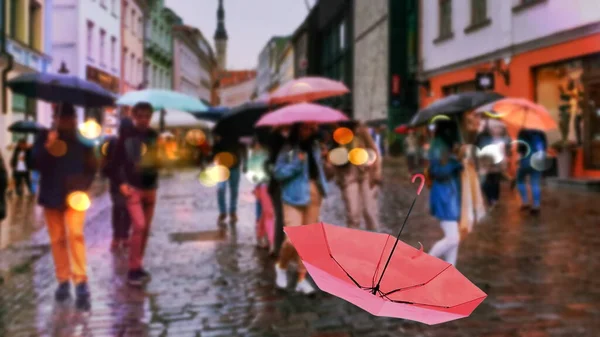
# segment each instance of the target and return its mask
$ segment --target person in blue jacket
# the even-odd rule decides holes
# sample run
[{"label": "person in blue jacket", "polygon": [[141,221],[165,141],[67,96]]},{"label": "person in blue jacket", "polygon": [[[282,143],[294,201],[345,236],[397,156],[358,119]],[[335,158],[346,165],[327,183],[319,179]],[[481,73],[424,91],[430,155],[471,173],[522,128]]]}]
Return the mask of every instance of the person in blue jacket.
[{"label": "person in blue jacket", "polygon": [[463,168],[462,164],[453,153],[458,144],[457,140],[456,125],[453,121],[443,121],[436,124],[434,139],[430,142],[429,157],[429,174],[432,181],[430,192],[430,206],[431,214],[440,220],[440,225],[444,233],[444,237],[435,243],[429,253],[430,255],[442,258],[447,262],[455,265],[457,258],[460,239],[459,223],[461,212],[461,185],[460,174]]},{"label": "person in blue jacket", "polygon": [[[547,143],[545,134],[542,131],[529,129],[521,129],[518,135],[518,144],[517,151],[521,157],[519,161],[519,167],[517,171],[517,186],[521,197],[522,203],[521,210],[530,210],[531,214],[536,215],[540,213],[541,193],[541,187],[540,187],[542,172],[534,166],[533,161],[545,158],[545,154],[547,149]],[[529,176],[529,184],[531,189],[532,199],[532,203],[529,202],[526,180]]]},{"label": "person in blue jacket", "polygon": [[[316,124],[303,123],[294,125],[290,133],[287,146],[282,148],[274,166],[273,177],[281,183],[281,197],[283,205],[283,217],[285,226],[301,226],[318,222],[322,200],[327,194],[327,186],[322,159],[324,155],[321,151],[321,147],[317,139],[318,129]],[[298,279],[296,291],[306,294],[314,293],[315,289],[306,278],[306,271],[294,247],[286,237],[281,249],[278,260],[275,266],[276,276],[276,284],[278,288],[284,289],[288,287],[287,270],[289,262],[294,258],[298,263]]]}]

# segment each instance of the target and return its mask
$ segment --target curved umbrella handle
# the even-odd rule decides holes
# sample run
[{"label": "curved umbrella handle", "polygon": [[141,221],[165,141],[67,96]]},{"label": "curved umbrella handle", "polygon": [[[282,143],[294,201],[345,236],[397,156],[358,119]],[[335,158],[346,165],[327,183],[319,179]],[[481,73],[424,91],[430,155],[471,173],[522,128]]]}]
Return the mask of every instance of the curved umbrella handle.
[{"label": "curved umbrella handle", "polygon": [[425,183],[425,176],[422,174],[416,174],[412,176],[411,182],[414,183],[416,179],[420,178],[420,185],[417,192],[417,195],[420,195],[424,187]]}]

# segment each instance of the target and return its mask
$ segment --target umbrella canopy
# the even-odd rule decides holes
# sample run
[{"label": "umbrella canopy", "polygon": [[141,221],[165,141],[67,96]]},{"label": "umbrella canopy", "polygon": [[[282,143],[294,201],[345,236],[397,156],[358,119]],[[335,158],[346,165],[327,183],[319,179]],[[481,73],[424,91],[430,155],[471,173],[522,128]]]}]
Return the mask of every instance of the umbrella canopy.
[{"label": "umbrella canopy", "polygon": [[457,114],[474,109],[481,106],[498,100],[503,98],[503,96],[499,94],[491,92],[468,92],[450,95],[434,102],[426,108],[419,111],[413,118],[409,124],[411,126],[415,126],[427,123],[435,117],[441,115]]},{"label": "umbrella canopy", "polygon": [[254,126],[256,122],[260,119],[262,115],[266,113],[271,108],[266,102],[248,102],[234,108],[229,111],[222,119],[218,121],[214,129],[214,132],[224,137],[233,138],[253,135],[255,131]]},{"label": "umbrella canopy", "polygon": [[141,102],[146,102],[151,104],[155,110],[170,109],[184,111],[189,111],[202,112],[208,110],[208,106],[198,99],[181,93],[168,90],[156,89],[145,89],[147,90],[132,91],[125,94],[118,99],[116,103],[120,105],[132,106]]},{"label": "umbrella canopy", "polygon": [[381,273],[382,267],[391,251],[395,238],[387,234],[377,233],[320,223],[296,227],[286,227],[285,231],[304,263],[311,276],[320,289],[348,301],[377,316],[404,318],[428,324],[437,324],[469,316],[474,309],[486,298],[486,294],[473,284],[451,265],[399,241],[376,295],[372,291]]},{"label": "umbrella canopy", "polygon": [[62,102],[85,107],[94,107],[111,106],[115,104],[116,95],[97,84],[71,75],[42,73],[28,73],[19,76],[7,82],[8,87],[15,93],[23,95],[31,98],[40,99],[49,102],[58,103]]},{"label": "umbrella canopy", "polygon": [[216,122],[226,115],[230,110],[230,108],[228,107],[211,107],[206,111],[194,112],[190,112],[192,115],[198,119]]},{"label": "umbrella canopy", "polygon": [[271,104],[293,103],[313,101],[333,97],[344,95],[350,92],[344,83],[326,78],[318,77],[302,77],[286,83],[269,95],[268,99]]},{"label": "umbrella canopy", "polygon": [[40,124],[34,121],[27,121],[21,120],[23,121],[18,121],[10,125],[8,128],[9,131],[15,133],[36,133],[42,130],[45,130],[46,128]]},{"label": "umbrella canopy", "polygon": [[[196,118],[191,114],[186,112],[175,110],[165,110],[165,117],[164,122],[166,128],[193,128],[198,127],[211,128],[215,123],[200,120]],[[159,128],[161,123],[160,122],[160,117],[162,113],[158,112],[153,113],[150,125],[154,128]]]},{"label": "umbrella canopy", "polygon": [[552,117],[545,107],[525,99],[515,98],[507,98],[498,101],[493,104],[493,111],[499,120],[503,121],[510,128],[516,127],[521,128],[548,131],[558,128],[557,122]]},{"label": "umbrella canopy", "polygon": [[272,126],[289,125],[302,122],[311,122],[324,124],[345,121],[349,120],[342,112],[326,106],[310,103],[296,103],[298,104],[289,105],[264,115],[256,124],[257,127],[266,126]]}]

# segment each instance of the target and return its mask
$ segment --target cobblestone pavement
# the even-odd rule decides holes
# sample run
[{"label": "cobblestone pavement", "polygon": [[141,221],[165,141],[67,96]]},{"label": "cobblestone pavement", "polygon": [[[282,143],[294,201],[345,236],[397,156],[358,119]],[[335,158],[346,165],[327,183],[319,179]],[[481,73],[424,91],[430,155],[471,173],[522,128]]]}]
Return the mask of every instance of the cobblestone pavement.
[{"label": "cobblestone pavement", "polygon": [[[42,229],[27,240],[13,244],[10,249],[0,251],[3,260],[9,252],[35,251],[29,262],[4,272],[4,282],[0,287],[0,336],[20,337],[39,336],[196,336],[207,337],[259,336],[314,337],[382,337],[391,336],[442,337],[468,336],[479,337],[600,337],[600,236],[598,232],[600,217],[596,194],[558,190],[545,190],[542,215],[537,219],[519,214],[516,195],[505,189],[503,203],[462,243],[457,268],[490,295],[470,318],[435,326],[394,319],[376,318],[337,298],[321,293],[312,298],[276,291],[273,286],[272,261],[261,251],[254,249],[254,205],[250,184],[244,182],[241,190],[238,225],[223,232],[216,231],[217,208],[214,188],[201,187],[192,172],[184,172],[161,182],[158,207],[147,253],[146,264],[154,279],[144,290],[129,288],[124,282],[126,267],[123,255],[110,253],[109,199],[105,194],[96,198],[89,212],[86,231],[93,305],[91,313],[76,312],[70,302],[59,306],[53,300],[55,285],[47,235]],[[396,169],[387,166],[385,184],[381,198],[381,219],[387,231],[394,232],[398,229],[417,189]],[[419,198],[402,239],[415,247],[421,241],[427,250],[442,234],[434,219],[427,215],[427,195]],[[338,191],[335,187],[323,207],[323,221],[344,225],[344,214]]]}]

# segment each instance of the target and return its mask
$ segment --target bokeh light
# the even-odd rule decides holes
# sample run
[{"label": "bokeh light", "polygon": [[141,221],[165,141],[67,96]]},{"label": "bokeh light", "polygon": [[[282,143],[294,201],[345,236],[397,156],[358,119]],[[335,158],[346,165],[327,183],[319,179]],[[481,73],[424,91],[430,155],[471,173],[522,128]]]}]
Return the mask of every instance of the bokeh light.
[{"label": "bokeh light", "polygon": [[67,143],[61,140],[57,140],[48,148],[48,152],[53,156],[56,157],[60,157],[64,156],[67,152]]},{"label": "bokeh light", "polygon": [[495,119],[499,119],[503,117],[504,115],[492,110],[488,111],[484,111],[483,114],[488,117],[491,118]]},{"label": "bokeh light", "polygon": [[141,144],[140,155],[143,156],[147,153],[147,145],[144,143]]},{"label": "bokeh light", "polygon": [[547,155],[545,151],[540,151],[533,153],[530,160],[531,166],[532,168],[538,171],[545,171],[551,168],[552,166],[552,161]]},{"label": "bokeh light", "polygon": [[193,146],[199,146],[203,144],[206,140],[206,136],[204,132],[202,130],[198,129],[194,129],[188,131],[185,136],[185,139],[187,143]]},{"label": "bokeh light", "polygon": [[108,155],[108,151],[109,141],[107,141],[103,143],[100,149],[101,153],[103,156],[107,156]]},{"label": "bokeh light", "polygon": [[208,187],[215,186],[216,184],[229,180],[230,172],[228,168],[222,165],[212,165],[201,172],[199,176],[199,180],[204,186]]},{"label": "bokeh light", "polygon": [[81,124],[80,123],[79,130],[80,134],[85,138],[90,140],[98,138],[101,135],[102,131],[102,127],[95,120],[91,119],[85,122]]},{"label": "bokeh light", "polygon": [[526,152],[524,155],[525,158],[531,154],[531,148],[529,145],[529,144],[522,140],[515,140],[510,143],[511,147],[516,146],[517,150],[518,150],[519,145],[522,145],[526,147]]},{"label": "bokeh light", "polygon": [[71,208],[78,211],[86,211],[91,206],[91,202],[90,199],[86,193],[81,191],[77,191],[70,193],[67,197],[67,205]]},{"label": "bokeh light", "polygon": [[477,154],[478,157],[490,157],[493,161],[494,164],[498,164],[502,162],[504,158],[503,144],[489,144],[481,149]]},{"label": "bokeh light", "polygon": [[363,165],[367,163],[369,159],[369,155],[367,151],[363,148],[353,148],[348,154],[348,159],[352,164],[357,165]]},{"label": "bokeh light", "polygon": [[330,163],[337,166],[341,166],[347,164],[348,162],[349,153],[347,149],[344,147],[339,147],[329,151],[328,155],[328,159]]},{"label": "bokeh light", "polygon": [[340,127],[335,130],[333,134],[333,138],[337,143],[341,145],[345,145],[353,141],[354,136],[353,131],[348,128],[344,127]]},{"label": "bokeh light", "polygon": [[215,157],[215,164],[223,166],[227,168],[231,168],[235,163],[236,159],[234,155],[232,153],[226,152],[219,152]]},{"label": "bokeh light", "polygon": [[377,159],[378,154],[377,151],[376,151],[372,149],[367,149],[368,157],[367,165],[373,165]]},{"label": "bokeh light", "polygon": [[446,120],[450,120],[452,119],[448,116],[444,115],[435,115],[429,122],[429,124],[434,124],[439,121]]}]

